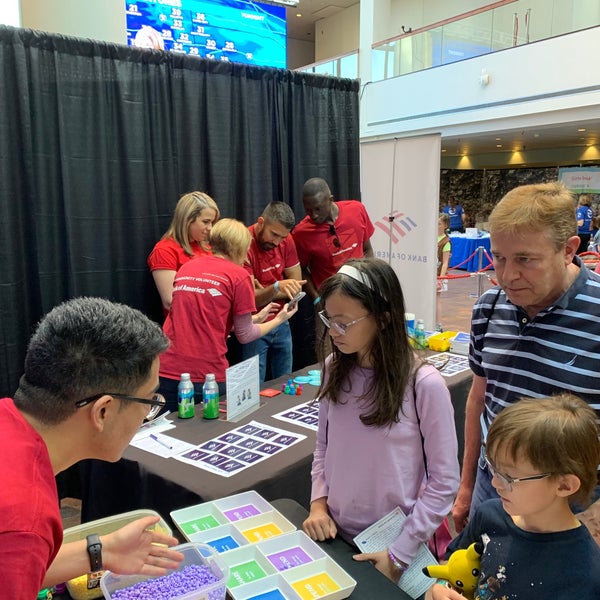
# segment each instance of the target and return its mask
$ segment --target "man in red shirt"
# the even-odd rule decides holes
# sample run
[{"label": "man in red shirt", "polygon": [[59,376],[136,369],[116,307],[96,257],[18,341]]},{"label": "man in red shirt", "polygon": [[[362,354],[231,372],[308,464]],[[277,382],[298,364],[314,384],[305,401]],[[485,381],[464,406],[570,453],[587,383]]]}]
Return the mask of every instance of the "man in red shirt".
[{"label": "man in red shirt", "polygon": [[[304,283],[294,241],[290,234],[295,224],[295,217],[291,208],[283,202],[271,202],[266,207],[256,223],[249,227],[252,239],[244,267],[253,276],[256,306],[258,310],[270,302],[277,302],[280,310],[284,303],[290,300],[301,290]],[[264,336],[250,343],[242,345],[242,358],[246,359],[258,354],[259,360],[260,382],[264,381],[268,371],[269,378],[276,378],[292,372],[292,338],[289,323],[286,321]]]},{"label": "man in red shirt", "polygon": [[319,296],[319,287],[324,280],[337,272],[342,265],[350,258],[373,257],[370,239],[374,232],[374,227],[363,204],[354,200],[338,201],[334,202],[334,198],[326,181],[320,178],[310,178],[303,186],[303,203],[306,216],[294,230],[292,235],[295,241],[303,277],[307,280],[306,289],[315,302]]}]

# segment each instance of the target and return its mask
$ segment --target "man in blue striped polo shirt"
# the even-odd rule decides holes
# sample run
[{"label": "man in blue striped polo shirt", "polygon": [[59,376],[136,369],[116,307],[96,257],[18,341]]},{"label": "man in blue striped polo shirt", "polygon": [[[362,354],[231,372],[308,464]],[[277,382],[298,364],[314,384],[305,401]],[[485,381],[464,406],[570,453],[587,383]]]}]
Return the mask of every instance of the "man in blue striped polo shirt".
[{"label": "man in blue striped polo shirt", "polygon": [[521,186],[511,191],[501,200],[490,215],[491,250],[499,286],[488,291],[479,298],[473,309],[469,360],[474,377],[466,404],[465,445],[461,483],[452,513],[458,531],[463,529],[470,513],[484,500],[497,496],[484,460],[483,448],[487,431],[493,420],[502,409],[524,397],[543,398],[566,390],[583,399],[600,415],[600,276],[589,271],[576,255],[579,244],[574,200],[569,191],[558,183]]}]

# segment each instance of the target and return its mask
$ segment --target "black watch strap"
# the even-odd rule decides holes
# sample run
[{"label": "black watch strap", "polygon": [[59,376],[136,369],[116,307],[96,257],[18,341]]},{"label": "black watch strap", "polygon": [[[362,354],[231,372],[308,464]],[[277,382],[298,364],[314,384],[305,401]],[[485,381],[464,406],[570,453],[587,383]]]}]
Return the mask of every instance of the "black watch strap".
[{"label": "black watch strap", "polygon": [[92,534],[87,536],[87,549],[90,559],[91,573],[101,571],[103,567],[102,562],[102,544],[98,534]]}]

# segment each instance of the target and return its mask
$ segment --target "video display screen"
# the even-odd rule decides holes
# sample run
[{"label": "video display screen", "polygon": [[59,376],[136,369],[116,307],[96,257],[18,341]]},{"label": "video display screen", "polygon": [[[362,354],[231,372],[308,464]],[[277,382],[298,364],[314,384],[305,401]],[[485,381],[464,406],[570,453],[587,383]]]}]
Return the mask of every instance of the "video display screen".
[{"label": "video display screen", "polygon": [[242,0],[139,0],[135,2],[126,2],[127,44],[139,47],[153,48],[199,56],[210,59],[281,68],[286,68],[286,14],[284,6],[276,6]]}]

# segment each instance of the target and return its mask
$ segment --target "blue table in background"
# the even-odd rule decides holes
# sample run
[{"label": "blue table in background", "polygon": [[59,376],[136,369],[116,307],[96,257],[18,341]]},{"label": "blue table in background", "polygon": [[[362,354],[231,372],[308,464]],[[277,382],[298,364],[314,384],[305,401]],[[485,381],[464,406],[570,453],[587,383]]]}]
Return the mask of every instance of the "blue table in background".
[{"label": "blue table in background", "polygon": [[[470,272],[474,272],[478,271],[479,265],[479,254],[477,250],[481,245],[490,256],[490,235],[487,233],[480,233],[478,237],[469,237],[465,234],[453,233],[450,236],[452,247],[451,255],[449,264],[450,268],[457,268],[464,269]],[[482,269],[489,265],[490,261],[484,252],[482,259]],[[475,253],[465,264],[461,264],[469,257]]]}]

